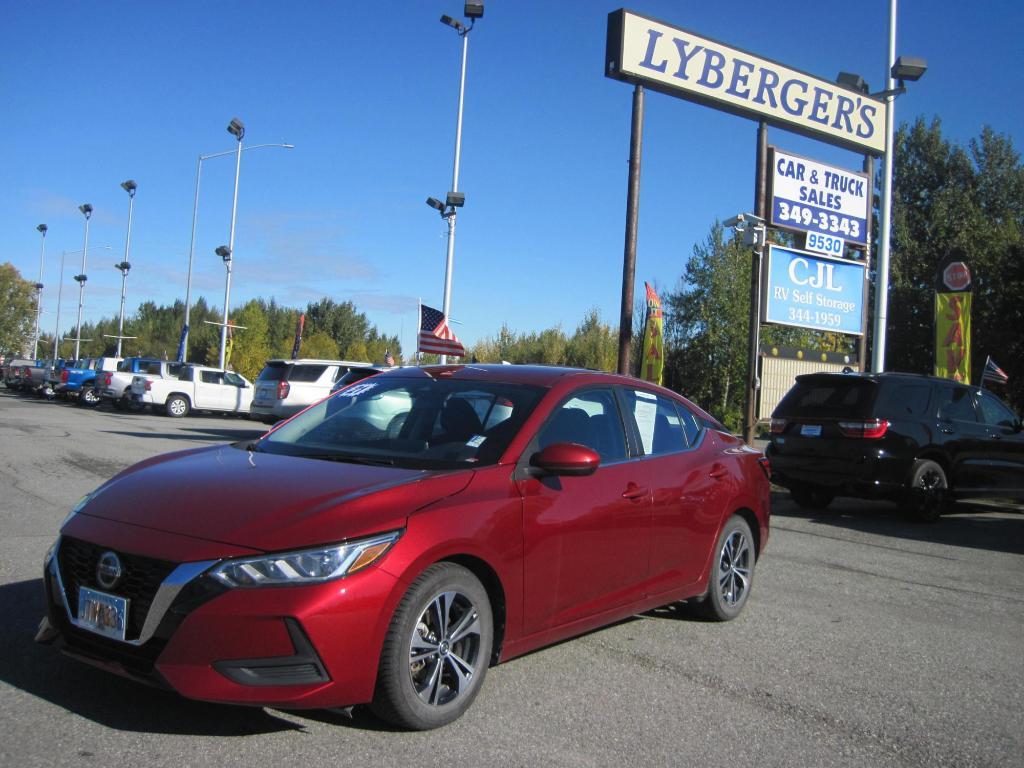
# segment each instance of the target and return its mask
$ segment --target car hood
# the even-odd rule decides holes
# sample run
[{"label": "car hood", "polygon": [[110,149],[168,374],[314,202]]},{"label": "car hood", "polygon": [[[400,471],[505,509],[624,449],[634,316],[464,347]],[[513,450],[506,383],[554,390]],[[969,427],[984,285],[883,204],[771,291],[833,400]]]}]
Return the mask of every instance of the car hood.
[{"label": "car hood", "polygon": [[403,527],[410,513],[463,490],[472,478],[473,470],[431,471],[362,465],[246,451],[226,445],[163,455],[132,466],[102,486],[79,514],[185,536],[266,551],[282,550],[337,541]]}]

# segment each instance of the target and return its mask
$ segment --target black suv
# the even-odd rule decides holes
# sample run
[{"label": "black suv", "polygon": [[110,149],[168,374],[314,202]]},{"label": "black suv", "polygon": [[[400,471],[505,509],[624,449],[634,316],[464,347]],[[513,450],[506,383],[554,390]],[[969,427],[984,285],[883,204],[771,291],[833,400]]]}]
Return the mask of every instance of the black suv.
[{"label": "black suv", "polygon": [[947,504],[957,498],[1002,498],[1024,501],[1024,436],[1020,418],[991,392],[935,377],[898,373],[820,373],[797,376],[796,383],[772,413],[771,441],[767,451],[773,472],[773,481],[789,489],[796,504],[806,508],[824,508],[836,496],[889,499],[906,505],[920,520],[935,520]]}]

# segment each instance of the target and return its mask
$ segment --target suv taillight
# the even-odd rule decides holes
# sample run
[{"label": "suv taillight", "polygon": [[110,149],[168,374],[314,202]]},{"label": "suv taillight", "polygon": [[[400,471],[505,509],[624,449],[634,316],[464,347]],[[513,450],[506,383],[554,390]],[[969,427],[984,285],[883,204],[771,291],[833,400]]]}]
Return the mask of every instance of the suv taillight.
[{"label": "suv taillight", "polygon": [[112,374],[108,372],[108,373],[105,374],[104,379],[104,386],[110,386],[112,381]]},{"label": "suv taillight", "polygon": [[277,383],[277,399],[285,399],[288,395],[290,391],[290,385],[287,381],[281,380]]},{"label": "suv taillight", "polygon": [[151,391],[152,387],[152,381],[147,379],[144,383],[144,387],[145,391]]},{"label": "suv taillight", "polygon": [[783,433],[787,423],[785,419],[772,418],[770,424],[770,430],[772,434],[779,434]]},{"label": "suv taillight", "polygon": [[63,370],[61,374],[61,380],[62,384],[67,382],[69,378],[69,374],[67,370]]},{"label": "suv taillight", "polygon": [[844,436],[857,438],[876,439],[883,437],[891,424],[886,419],[876,419],[867,421],[840,421],[838,424],[839,429]]}]

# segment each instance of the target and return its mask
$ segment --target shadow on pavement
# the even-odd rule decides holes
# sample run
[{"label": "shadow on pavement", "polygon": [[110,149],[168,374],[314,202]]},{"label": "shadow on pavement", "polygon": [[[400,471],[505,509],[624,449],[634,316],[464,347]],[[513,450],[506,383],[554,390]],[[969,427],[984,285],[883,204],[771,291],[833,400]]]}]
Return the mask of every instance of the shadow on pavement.
[{"label": "shadow on pavement", "polygon": [[787,491],[772,493],[772,518],[799,518],[821,525],[902,539],[1024,555],[1024,507],[992,502],[958,502],[951,512],[944,514],[936,523],[919,523],[909,518],[895,503],[845,498],[835,499],[825,510],[809,510],[801,508],[792,501]]}]

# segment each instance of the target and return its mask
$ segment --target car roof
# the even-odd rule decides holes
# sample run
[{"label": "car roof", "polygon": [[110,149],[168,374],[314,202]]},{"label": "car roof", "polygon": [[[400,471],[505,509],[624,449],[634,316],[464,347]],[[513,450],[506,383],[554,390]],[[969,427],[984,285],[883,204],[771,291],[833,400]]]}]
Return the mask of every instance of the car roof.
[{"label": "car roof", "polygon": [[[378,378],[396,378],[425,377],[466,381],[483,381],[551,387],[568,377],[579,377],[581,381],[625,384],[629,386],[645,385],[660,389],[664,388],[633,377],[593,370],[556,366],[533,365],[481,364],[473,363],[452,365],[406,366],[391,369],[378,374]],[[675,397],[679,395],[664,390]]]},{"label": "car roof", "polygon": [[941,382],[954,384],[959,383],[950,379],[922,374],[903,372],[827,372],[823,371],[798,375],[795,379],[800,382],[806,382],[838,380],[854,380],[867,381],[875,383],[881,383],[885,381],[899,381],[925,383],[937,383]]}]

